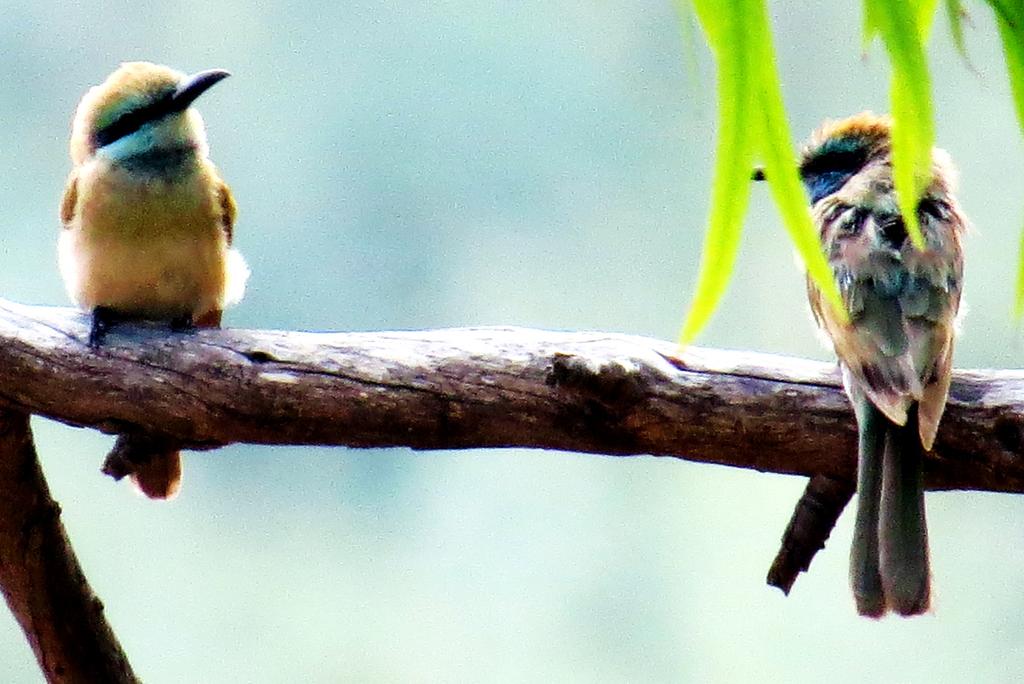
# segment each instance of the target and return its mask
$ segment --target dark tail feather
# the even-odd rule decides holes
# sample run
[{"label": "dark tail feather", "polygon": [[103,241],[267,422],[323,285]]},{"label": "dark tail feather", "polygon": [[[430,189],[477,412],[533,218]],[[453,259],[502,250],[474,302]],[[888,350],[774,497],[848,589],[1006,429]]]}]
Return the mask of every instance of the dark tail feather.
[{"label": "dark tail feather", "polygon": [[850,580],[858,613],[870,617],[881,617],[886,611],[886,603],[879,565],[879,520],[882,489],[882,471],[886,429],[889,422],[879,410],[866,399],[862,399],[864,405],[859,413],[858,478],[857,488],[858,502],[851,555]]},{"label": "dark tail feather", "polygon": [[114,447],[108,455],[103,467],[103,472],[119,480],[127,474],[142,493],[153,499],[170,499],[176,495],[180,487],[182,468],[180,450],[173,442],[164,438],[138,433],[119,435]]},{"label": "dark tail feather", "polygon": [[907,616],[921,614],[928,610],[930,602],[930,575],[923,487],[923,461],[924,453],[919,434],[916,404],[908,414],[906,426],[892,426],[887,439],[884,460],[879,536],[882,581],[890,607],[898,613]]}]

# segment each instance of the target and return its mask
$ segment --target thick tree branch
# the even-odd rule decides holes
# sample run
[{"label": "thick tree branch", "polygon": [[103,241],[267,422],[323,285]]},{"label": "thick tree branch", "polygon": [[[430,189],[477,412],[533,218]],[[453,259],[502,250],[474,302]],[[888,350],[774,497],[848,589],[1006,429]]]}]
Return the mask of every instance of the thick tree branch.
[{"label": "thick tree branch", "polygon": [[101,602],[92,592],[82,572],[60,520],[60,508],[51,498],[36,456],[27,414],[14,411],[0,411],[0,588],[12,612],[21,626],[44,674],[49,682],[136,682],[134,674],[105,618]]},{"label": "thick tree branch", "polygon": [[[0,300],[0,521],[0,584],[51,680],[59,679],[84,650],[101,655],[103,671],[94,681],[131,681],[132,673],[77,566],[39,472],[27,423],[29,413],[113,433],[142,432],[202,449],[235,442],[417,448],[532,447],[624,456],[650,454],[810,477],[768,579],[786,592],[824,542],[853,489],[856,433],[852,415],[833,365],[754,353],[691,349],[677,359],[674,345],[639,337],[600,333],[560,333],[512,328],[487,328],[385,333],[314,333],[224,330],[177,334],[155,326],[116,327],[99,351],[87,347],[88,318],[71,310],[17,305]],[[949,406],[926,471],[929,488],[1024,492],[1024,371],[962,371],[955,374]],[[18,575],[18,563],[33,565],[37,573],[28,580]],[[68,659],[54,666],[46,642]],[[51,554],[29,563],[28,552]]]},{"label": "thick tree branch", "polygon": [[[491,447],[531,447],[616,455],[659,455],[780,473],[850,479],[855,467],[855,429],[852,415],[832,364],[752,353],[691,348],[677,361],[673,344],[638,337],[603,333],[561,333],[511,328],[487,328],[391,333],[313,333],[228,330],[176,334],[144,325],[116,328],[99,352],[86,347],[87,317],[67,309],[23,306],[0,301],[0,400],[15,409],[113,433],[133,429],[163,434],[199,449],[233,442],[344,445],[356,447],[408,446],[419,449]],[[956,372],[949,405],[927,473],[929,488],[1024,492],[1024,371],[962,371]]]}]

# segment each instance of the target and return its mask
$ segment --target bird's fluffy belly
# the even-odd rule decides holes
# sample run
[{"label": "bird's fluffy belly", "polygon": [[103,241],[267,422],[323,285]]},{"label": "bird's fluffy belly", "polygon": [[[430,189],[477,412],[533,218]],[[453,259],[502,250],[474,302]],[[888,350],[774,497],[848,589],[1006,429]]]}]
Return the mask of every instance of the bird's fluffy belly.
[{"label": "bird's fluffy belly", "polygon": [[209,311],[222,308],[226,286],[227,243],[220,213],[208,189],[208,179],[201,173],[187,174],[171,183],[153,179],[140,180],[123,169],[98,161],[79,175],[79,206],[72,223],[63,230],[59,242],[59,265],[71,298],[85,309],[103,305],[124,314],[160,320],[187,315],[197,317]]},{"label": "bird's fluffy belly", "polygon": [[97,306],[106,306],[122,313],[153,319],[164,319],[187,315],[197,316],[222,306],[225,289],[226,246],[222,237],[214,230],[198,231],[192,235],[176,233],[151,234],[142,239],[125,239],[124,234],[71,228],[63,231],[59,242],[60,267],[71,297],[80,306],[91,309]]}]

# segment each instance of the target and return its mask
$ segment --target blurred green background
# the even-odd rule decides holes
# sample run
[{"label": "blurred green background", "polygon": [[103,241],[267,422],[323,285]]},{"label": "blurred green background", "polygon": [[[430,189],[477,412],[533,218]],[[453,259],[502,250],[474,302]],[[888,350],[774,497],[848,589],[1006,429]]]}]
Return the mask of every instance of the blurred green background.
[{"label": "blurred green background", "polygon": [[[850,514],[788,598],[763,583],[802,480],[676,461],[507,450],[447,452],[235,447],[188,457],[182,495],[168,506],[150,502],[99,474],[110,437],[36,420],[40,455],[81,561],[137,671],[147,682],[708,681],[1010,681],[1024,669],[1024,497],[967,493],[928,496],[936,598],[933,616],[868,622],[855,616],[846,581]],[[688,58],[670,2],[251,2],[0,3],[0,149],[3,263],[0,295],[26,303],[65,304],[55,262],[58,204],[68,166],[69,120],[80,95],[126,59],[149,59],[189,71],[224,66],[236,74],[198,103],[209,125],[212,153],[241,206],[235,239],[254,270],[247,298],[225,318],[230,326],[317,330],[369,330],[493,324],[620,331],[674,339],[693,285],[707,206],[715,131],[713,66],[698,32]],[[963,204],[977,226],[968,238],[967,327],[957,350],[957,366],[1018,367],[1024,346],[1010,316],[1018,236],[1024,220],[1024,150],[989,9],[972,3],[971,68],[956,55],[941,20],[932,46],[938,141],[960,163]],[[802,137],[823,118],[887,108],[888,66],[879,45],[862,56],[860,2],[770,4],[785,93],[794,132]],[[756,188],[735,280],[702,344],[829,359],[813,334],[799,272],[765,187]],[[31,682],[39,678],[30,650],[7,611],[0,611],[0,681]]]}]

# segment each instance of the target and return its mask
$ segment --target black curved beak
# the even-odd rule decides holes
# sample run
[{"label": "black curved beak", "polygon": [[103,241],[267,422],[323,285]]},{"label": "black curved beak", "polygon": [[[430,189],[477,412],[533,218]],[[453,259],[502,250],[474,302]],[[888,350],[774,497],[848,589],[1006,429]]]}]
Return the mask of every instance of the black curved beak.
[{"label": "black curved beak", "polygon": [[231,75],[228,71],[221,69],[211,69],[196,73],[181,83],[172,95],[171,102],[174,111],[184,111],[201,95],[212,86]]}]

